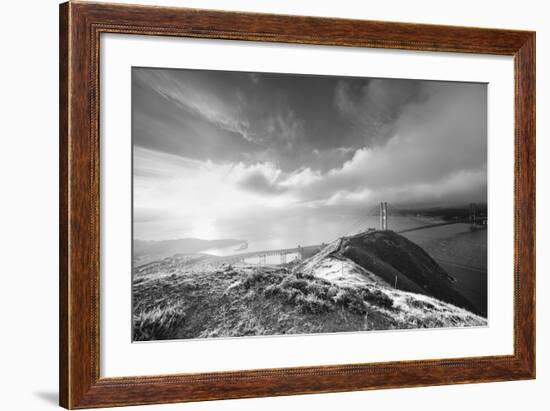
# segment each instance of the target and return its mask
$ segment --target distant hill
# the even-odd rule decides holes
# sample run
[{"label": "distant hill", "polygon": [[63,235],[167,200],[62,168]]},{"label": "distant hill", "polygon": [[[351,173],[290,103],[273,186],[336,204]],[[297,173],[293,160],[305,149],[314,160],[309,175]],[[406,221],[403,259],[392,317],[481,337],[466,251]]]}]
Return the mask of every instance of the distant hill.
[{"label": "distant hill", "polygon": [[183,239],[157,241],[150,241],[135,239],[133,242],[133,258],[136,263],[141,264],[177,254],[194,254],[215,248],[222,248],[241,245],[244,241],[243,240],[231,239],[207,240],[195,238],[185,238]]}]

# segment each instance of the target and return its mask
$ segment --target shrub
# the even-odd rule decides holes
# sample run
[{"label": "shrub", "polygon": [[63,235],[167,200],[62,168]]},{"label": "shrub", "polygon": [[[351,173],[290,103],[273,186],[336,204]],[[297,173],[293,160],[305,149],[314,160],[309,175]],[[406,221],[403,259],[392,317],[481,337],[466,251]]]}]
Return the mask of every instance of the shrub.
[{"label": "shrub", "polygon": [[164,307],[156,307],[147,311],[142,311],[134,315],[133,322],[134,322],[133,331],[134,341],[142,341],[157,340],[173,338],[174,331],[184,324],[185,318],[185,314],[180,306],[166,306]]},{"label": "shrub", "polygon": [[372,291],[367,288],[359,289],[340,286],[323,279],[308,274],[296,273],[283,275],[263,272],[257,272],[247,277],[243,284],[247,290],[254,286],[259,286],[258,290],[263,289],[263,295],[267,298],[276,298],[284,304],[296,306],[305,314],[323,314],[340,308],[354,314],[365,315],[368,307],[367,303],[390,309],[394,305],[390,298],[378,290]]},{"label": "shrub", "polygon": [[366,288],[361,291],[363,299],[371,304],[387,309],[391,309],[393,306],[393,300],[385,294],[379,290],[372,291]]},{"label": "shrub", "polygon": [[255,286],[261,285],[274,284],[280,282],[283,278],[281,274],[280,274],[258,270],[247,276],[242,282],[242,286],[247,290]]},{"label": "shrub", "polygon": [[347,288],[343,288],[333,297],[333,301],[339,306],[351,312],[363,315],[367,312],[365,304],[361,295],[354,290]]},{"label": "shrub", "polygon": [[300,298],[300,308],[303,313],[308,314],[323,314],[327,313],[331,311],[333,307],[327,302],[320,299],[310,294],[310,295]]},{"label": "shrub", "polygon": [[428,302],[423,301],[419,300],[409,299],[407,301],[409,305],[415,308],[422,309],[434,310],[436,307],[432,304]]}]

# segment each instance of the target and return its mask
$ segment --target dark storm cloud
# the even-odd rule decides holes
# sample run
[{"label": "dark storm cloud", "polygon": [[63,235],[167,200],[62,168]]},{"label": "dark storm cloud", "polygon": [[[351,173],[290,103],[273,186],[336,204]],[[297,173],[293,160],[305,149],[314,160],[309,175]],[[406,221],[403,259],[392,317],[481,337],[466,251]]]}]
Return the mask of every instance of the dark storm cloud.
[{"label": "dark storm cloud", "polygon": [[243,161],[248,163],[274,161],[285,171],[305,166],[324,171],[339,165],[350,158],[354,150],[367,146],[384,145],[391,136],[395,121],[405,106],[424,97],[421,82],[412,80],[392,80],[275,74],[182,70],[147,69],[135,68],[133,72],[134,132],[136,145],[198,159],[217,161]]},{"label": "dark storm cloud", "polygon": [[331,198],[353,202],[354,198],[363,205],[370,197],[387,198],[395,202],[448,201],[471,200],[486,201],[487,132],[486,117],[486,88],[477,84],[448,83],[444,88],[441,83],[426,83],[423,92],[428,98],[406,105],[392,126],[392,137],[384,146],[366,147],[354,151],[353,157],[339,167],[332,168],[328,173],[313,172],[309,169],[303,169],[294,174],[288,181],[298,182],[304,179],[308,184],[298,184],[300,198],[305,201],[320,200]]},{"label": "dark storm cloud", "polygon": [[[221,160],[233,160],[237,152],[251,152],[254,148],[248,140],[242,136],[246,126],[238,121],[238,113],[232,111],[232,107],[215,95],[211,95],[202,91],[203,85],[199,76],[194,76],[195,72],[191,72],[186,78],[186,83],[170,77],[170,72],[162,70],[149,70],[133,69],[133,133],[134,145],[191,158]],[[229,152],[228,147],[232,148]]]},{"label": "dark storm cloud", "polygon": [[341,80],[337,82],[334,100],[340,114],[352,124],[352,132],[358,141],[367,146],[382,145],[391,137],[395,129],[395,123],[407,105],[419,101],[423,101],[429,97],[429,93],[420,81],[402,80],[367,79],[363,80],[353,79],[355,80]]},{"label": "dark storm cloud", "polygon": [[[436,183],[462,173],[486,171],[487,154],[486,95],[486,87],[477,84],[443,83],[427,82],[423,87],[423,92],[428,98],[407,105],[393,124],[393,138],[382,147],[358,150],[350,161],[346,162],[341,169],[333,170],[319,181],[319,185],[326,185],[326,192],[331,192],[339,187],[354,190],[367,187],[373,190],[388,188],[410,187],[414,185]],[[315,191],[319,194],[319,186]]]}]

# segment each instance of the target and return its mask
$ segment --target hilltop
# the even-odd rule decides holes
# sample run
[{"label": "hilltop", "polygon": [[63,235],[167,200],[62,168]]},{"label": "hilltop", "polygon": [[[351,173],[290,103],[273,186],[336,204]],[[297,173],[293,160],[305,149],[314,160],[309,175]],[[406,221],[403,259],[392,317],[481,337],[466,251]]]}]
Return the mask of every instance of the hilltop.
[{"label": "hilltop", "polygon": [[173,339],[316,333],[374,330],[469,326],[487,325],[486,319],[471,312],[471,304],[453,288],[453,279],[417,245],[390,231],[359,234],[333,242],[315,256],[301,262],[282,265],[225,265],[200,257],[195,267],[193,259],[167,258],[140,270],[140,276],[134,276],[133,290],[134,308],[134,340]]}]

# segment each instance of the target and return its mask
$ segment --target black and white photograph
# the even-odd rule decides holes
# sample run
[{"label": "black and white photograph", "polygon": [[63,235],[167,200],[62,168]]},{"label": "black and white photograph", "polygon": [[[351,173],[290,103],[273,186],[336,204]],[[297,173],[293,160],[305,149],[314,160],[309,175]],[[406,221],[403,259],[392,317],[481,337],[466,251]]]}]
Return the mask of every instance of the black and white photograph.
[{"label": "black and white photograph", "polygon": [[288,335],[468,327],[488,326],[487,283],[487,84],[429,80],[133,67],[132,77],[132,341],[143,341]]}]

